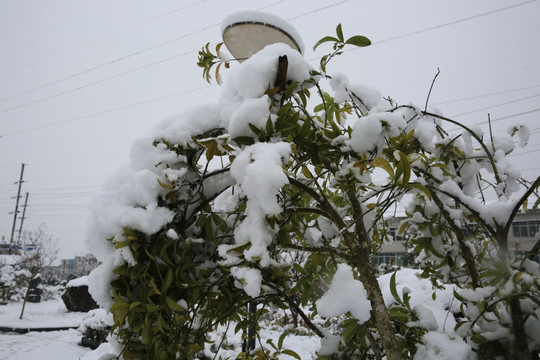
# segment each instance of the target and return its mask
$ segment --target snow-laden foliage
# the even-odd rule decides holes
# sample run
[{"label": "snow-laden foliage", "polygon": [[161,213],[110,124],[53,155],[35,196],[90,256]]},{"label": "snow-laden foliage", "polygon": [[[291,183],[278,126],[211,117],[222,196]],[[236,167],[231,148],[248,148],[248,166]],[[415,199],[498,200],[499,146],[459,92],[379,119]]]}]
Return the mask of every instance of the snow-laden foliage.
[{"label": "snow-laden foliage", "polygon": [[[24,299],[24,286],[29,275],[28,271],[21,268],[20,264],[16,262],[12,264],[6,263],[0,265],[0,301],[5,302],[18,301]],[[13,258],[20,258],[16,255],[12,255]]]},{"label": "snow-laden foliage", "polygon": [[[359,35],[345,40],[339,25],[335,37],[324,37],[316,46],[333,43],[333,52],[322,57],[319,70],[313,69],[299,53],[282,44],[270,45],[241,64],[231,65],[218,105],[208,105],[160,123],[149,136],[134,143],[130,163],[110,179],[94,202],[87,243],[102,265],[89,276],[90,291],[100,305],[114,315],[113,333],[119,342],[118,350],[125,359],[189,359],[202,354],[210,332],[225,325],[248,335],[260,317],[276,306],[289,309],[301,319],[300,323],[322,339],[319,356],[349,359],[492,358],[496,355],[525,358],[539,348],[538,264],[527,258],[532,254],[515,256],[508,247],[508,227],[516,213],[537,190],[540,180],[526,184],[506,156],[528,139],[526,129],[518,126],[502,136],[487,136],[447,118],[410,105],[399,105],[365,86],[351,84],[345,74],[327,75],[326,65],[347,45],[366,46],[370,41]],[[378,279],[370,260],[387,237],[387,215],[406,195],[411,201],[404,205],[408,216],[399,231],[408,233],[425,280],[410,272],[405,280],[390,274]],[[273,350],[259,341],[255,352],[238,354],[239,358],[271,358]],[[226,57],[213,56],[206,46],[199,63],[208,77],[210,67]],[[463,134],[449,135],[443,128],[448,124],[461,126]],[[436,307],[436,297],[445,297],[447,308]],[[294,349],[280,349],[278,353],[295,357]],[[247,304],[259,305],[255,313],[247,312]],[[326,322],[311,321],[317,312]],[[331,90],[324,91],[328,79]]]}]

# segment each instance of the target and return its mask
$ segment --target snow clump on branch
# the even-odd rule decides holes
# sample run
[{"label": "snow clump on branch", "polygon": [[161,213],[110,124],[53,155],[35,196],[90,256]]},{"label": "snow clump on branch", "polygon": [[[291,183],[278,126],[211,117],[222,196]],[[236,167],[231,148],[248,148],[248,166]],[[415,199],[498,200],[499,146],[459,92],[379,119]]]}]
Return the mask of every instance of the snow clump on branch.
[{"label": "snow clump on branch", "polygon": [[[265,93],[267,89],[272,87],[276,78],[278,57],[286,55],[288,60],[287,80],[301,83],[309,79],[311,68],[301,54],[284,44],[274,44],[268,46],[232,70],[226,79],[218,104],[205,105],[160,122],[148,135],[136,141],[132,147],[130,162],[107,180],[99,194],[94,198],[91,208],[91,217],[86,236],[86,245],[102,264],[89,276],[90,292],[100,305],[108,309],[113,303],[110,282],[114,279],[113,268],[126,263],[133,265],[134,260],[129,247],[114,248],[116,244],[124,240],[125,227],[151,236],[164,228],[173,220],[175,213],[167,208],[159,205],[156,199],[165,197],[168,190],[159,184],[177,181],[189,175],[180,164],[189,160],[169,149],[159,141],[186,147],[193,141],[193,137],[220,128],[231,137],[252,135],[249,124],[263,128],[269,118],[274,122],[276,117],[272,112],[270,99]],[[276,200],[277,191],[288,181],[282,169],[282,162],[287,160],[290,150],[290,144],[277,141],[273,143],[259,143],[237,150],[228,181],[235,183],[240,195],[236,195],[236,200],[220,199],[221,203],[238,201],[238,196],[247,196],[247,216],[238,227],[235,234],[236,246],[251,242],[251,247],[243,253],[247,260],[257,260],[263,267],[275,263],[268,254],[267,247],[271,242],[272,232],[265,223],[264,216],[282,211]],[[239,260],[227,253],[230,245],[224,245],[219,249],[225,265],[235,265]],[[236,271],[238,284],[258,276],[244,277],[245,272]],[[243,287],[250,296],[258,293],[254,286],[248,285]],[[210,192],[214,189],[207,183],[204,190]]]}]

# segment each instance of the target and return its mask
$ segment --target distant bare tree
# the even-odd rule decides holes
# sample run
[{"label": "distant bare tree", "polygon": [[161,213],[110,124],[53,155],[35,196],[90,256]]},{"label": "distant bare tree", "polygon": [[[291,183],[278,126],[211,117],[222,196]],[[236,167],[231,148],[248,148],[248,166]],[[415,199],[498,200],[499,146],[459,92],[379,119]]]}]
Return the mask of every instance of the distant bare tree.
[{"label": "distant bare tree", "polygon": [[54,239],[51,235],[47,234],[45,224],[41,224],[35,231],[24,231],[22,235],[21,264],[22,269],[26,271],[26,291],[19,319],[23,318],[25,308],[30,292],[32,281],[37,278],[37,277],[44,268],[51,265],[56,258],[58,253],[57,239]]}]

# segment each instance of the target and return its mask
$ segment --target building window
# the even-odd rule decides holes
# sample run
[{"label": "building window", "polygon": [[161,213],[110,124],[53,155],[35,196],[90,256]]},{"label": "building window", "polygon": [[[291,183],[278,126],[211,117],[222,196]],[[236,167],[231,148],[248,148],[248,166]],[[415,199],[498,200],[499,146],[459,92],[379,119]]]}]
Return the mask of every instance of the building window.
[{"label": "building window", "polygon": [[520,220],[512,222],[512,226],[513,236],[516,237],[533,237],[539,232],[540,224],[540,220]]},{"label": "building window", "polygon": [[390,238],[395,241],[400,241],[404,239],[402,237],[398,235],[398,228],[396,227],[389,227],[389,229],[388,233]]},{"label": "building window", "polygon": [[403,266],[403,253],[377,253],[375,259],[375,264],[378,265],[385,264],[390,265],[394,265]]}]

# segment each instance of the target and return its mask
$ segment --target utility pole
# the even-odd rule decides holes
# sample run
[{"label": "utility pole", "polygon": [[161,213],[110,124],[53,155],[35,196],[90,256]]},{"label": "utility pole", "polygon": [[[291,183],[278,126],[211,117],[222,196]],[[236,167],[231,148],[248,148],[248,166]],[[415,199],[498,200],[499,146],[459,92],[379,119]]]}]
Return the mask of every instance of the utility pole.
[{"label": "utility pole", "polygon": [[26,192],[25,201],[24,205],[23,206],[23,210],[22,217],[20,217],[21,223],[20,221],[20,226],[18,234],[18,243],[20,243],[20,239],[22,234],[24,220],[25,218],[26,209],[28,205],[27,204],[28,202],[29,192]]},{"label": "utility pole", "polygon": [[8,254],[11,255],[14,236],[15,230],[18,211],[18,207],[20,198],[21,189],[23,181],[23,177],[25,165],[23,162],[21,165],[21,169],[20,178],[18,184],[18,193],[17,193],[15,209],[14,214],[12,229],[10,243],[9,251]]}]

